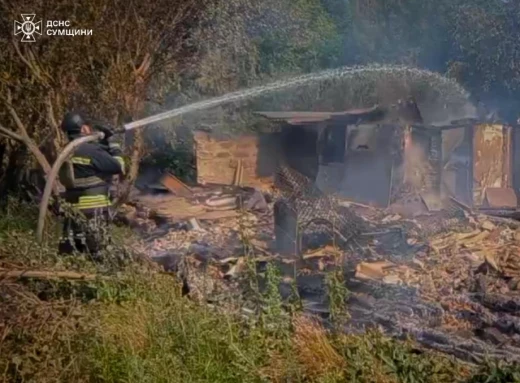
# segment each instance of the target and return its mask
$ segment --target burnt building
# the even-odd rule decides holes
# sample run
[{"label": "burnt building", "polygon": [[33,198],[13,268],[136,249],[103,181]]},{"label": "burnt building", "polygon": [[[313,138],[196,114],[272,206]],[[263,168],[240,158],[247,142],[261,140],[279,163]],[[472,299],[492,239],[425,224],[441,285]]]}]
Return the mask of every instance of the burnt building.
[{"label": "burnt building", "polygon": [[257,186],[272,182],[278,164],[283,163],[312,179],[322,191],[361,203],[384,207],[409,195],[452,197],[469,206],[485,208],[516,209],[517,203],[516,193],[520,188],[520,162],[520,136],[514,128],[502,123],[487,123],[474,120],[455,121],[441,126],[424,124],[416,104],[410,100],[393,108],[378,107],[340,112],[256,112],[279,127],[277,132],[251,135],[225,140],[212,137],[210,133],[197,132],[195,136],[199,182],[229,184],[237,181],[236,173],[239,168],[242,185]]}]

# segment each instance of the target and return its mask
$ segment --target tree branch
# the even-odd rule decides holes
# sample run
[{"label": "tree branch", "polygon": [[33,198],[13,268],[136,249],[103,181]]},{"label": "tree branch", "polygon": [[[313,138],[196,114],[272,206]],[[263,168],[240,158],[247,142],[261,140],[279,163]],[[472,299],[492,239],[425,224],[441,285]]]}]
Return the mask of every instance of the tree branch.
[{"label": "tree branch", "polygon": [[30,139],[24,124],[23,124],[15,110],[12,105],[12,95],[10,89],[7,89],[7,99],[6,106],[9,112],[15,123],[21,134],[24,139]]},{"label": "tree branch", "polygon": [[28,68],[36,78],[37,78],[44,83],[46,81],[45,80],[41,74],[40,70],[22,53],[18,44],[14,39],[13,41],[13,45],[15,49],[16,52],[22,61]]},{"label": "tree branch", "polygon": [[12,139],[16,141],[24,143],[25,142],[23,137],[11,131],[0,124],[0,134],[2,134],[8,138]]},{"label": "tree branch", "polygon": [[59,126],[55,118],[54,111],[51,98],[49,95],[46,99],[46,106],[48,118],[49,122],[53,129],[58,130]]},{"label": "tree branch", "polygon": [[48,161],[44,155],[32,139],[28,136],[27,130],[14,109],[11,104],[12,98],[10,90],[8,88],[7,101],[5,104],[9,112],[21,134],[19,136],[25,144],[35,157],[38,162],[44,171],[46,175],[51,171],[51,167]]},{"label": "tree branch", "polygon": [[103,280],[108,280],[108,278],[104,276],[98,276],[94,274],[87,274],[72,272],[57,271],[37,270],[10,270],[1,268],[0,271],[0,279],[14,279],[27,278],[48,280],[55,279],[82,280],[80,281],[93,281],[98,279]]}]

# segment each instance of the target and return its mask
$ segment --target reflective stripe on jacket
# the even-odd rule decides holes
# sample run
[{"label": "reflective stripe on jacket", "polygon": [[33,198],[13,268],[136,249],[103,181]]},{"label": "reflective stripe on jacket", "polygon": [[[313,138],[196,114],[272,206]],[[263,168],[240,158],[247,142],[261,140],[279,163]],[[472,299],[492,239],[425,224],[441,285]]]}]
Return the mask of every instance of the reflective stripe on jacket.
[{"label": "reflective stripe on jacket", "polygon": [[98,209],[110,207],[112,203],[108,195],[98,194],[100,195],[83,196],[79,197],[78,202],[71,205],[80,210],[93,209]]}]

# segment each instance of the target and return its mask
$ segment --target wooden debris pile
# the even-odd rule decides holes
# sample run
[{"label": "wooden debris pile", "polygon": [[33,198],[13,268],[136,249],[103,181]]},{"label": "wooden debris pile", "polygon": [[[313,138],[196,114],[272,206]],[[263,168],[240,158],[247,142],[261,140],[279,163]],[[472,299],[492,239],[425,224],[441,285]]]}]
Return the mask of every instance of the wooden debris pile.
[{"label": "wooden debris pile", "polygon": [[[187,221],[194,219],[205,221],[209,221],[237,217],[239,208],[245,208],[249,210],[267,210],[267,205],[262,194],[250,188],[232,187],[227,186],[189,187],[170,174],[166,174],[162,179],[163,186],[171,193],[142,193],[135,195],[131,203],[141,214],[131,213],[127,220],[138,218],[150,218],[169,223]],[[163,190],[157,186],[155,189]]]},{"label": "wooden debris pile", "polygon": [[[210,186],[186,188],[175,181],[169,183],[170,194],[141,195],[136,198],[132,214],[145,222],[153,216],[158,223],[145,233],[145,251],[167,269],[179,272],[193,297],[214,303],[219,295],[240,291],[240,280],[248,275],[252,261],[261,277],[267,263],[274,263],[281,272],[282,280],[280,290],[283,296],[290,296],[296,286],[306,310],[326,317],[328,313],[327,274],[342,265],[350,293],[348,305],[352,319],[348,326],[349,332],[377,324],[394,336],[414,335],[423,345],[470,360],[488,355],[499,357],[513,357],[520,354],[520,224],[510,220],[478,215],[466,208],[455,204],[439,207],[427,199],[421,212],[403,209],[378,209],[333,197],[330,204],[320,205],[321,195],[310,192],[310,206],[300,206],[304,216],[315,214],[316,206],[341,206],[361,220],[349,245],[342,249],[325,242],[299,255],[283,255],[276,253],[273,199],[281,197],[275,193],[272,199],[266,198],[261,192],[236,186]],[[294,194],[281,196],[290,201],[302,199]],[[189,224],[191,218],[201,222],[195,228]]]},{"label": "wooden debris pile", "polygon": [[[476,228],[470,232],[462,233],[450,233],[433,238],[430,242],[432,252],[428,255],[433,259],[442,259],[446,271],[452,270],[454,273],[457,269],[466,272],[466,277],[460,275],[460,283],[468,279],[472,282],[478,281],[480,285],[469,287],[470,290],[483,290],[487,292],[495,291],[506,292],[520,292],[520,229],[515,230],[506,225],[497,225],[483,217],[479,217],[475,223]],[[449,278],[449,281],[459,281],[459,279]]]}]

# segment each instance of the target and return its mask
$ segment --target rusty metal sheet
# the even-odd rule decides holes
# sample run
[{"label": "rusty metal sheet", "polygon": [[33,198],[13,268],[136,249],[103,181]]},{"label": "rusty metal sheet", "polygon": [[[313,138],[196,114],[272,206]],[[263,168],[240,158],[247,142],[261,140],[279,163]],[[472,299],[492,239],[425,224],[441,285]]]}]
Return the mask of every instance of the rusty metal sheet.
[{"label": "rusty metal sheet", "polygon": [[193,194],[190,188],[187,186],[175,176],[167,172],[161,179],[161,184],[165,186],[171,192],[178,196],[185,197],[191,197]]},{"label": "rusty metal sheet", "polygon": [[515,191],[511,188],[487,188],[485,192],[485,196],[483,206],[489,208],[517,208],[517,197]]},{"label": "rusty metal sheet", "polygon": [[357,119],[361,117],[379,116],[384,111],[379,107],[374,105],[374,107],[362,109],[356,109],[338,112],[323,112],[301,111],[263,111],[255,112],[255,114],[259,115],[272,120],[285,121],[290,124],[296,125],[305,123],[320,122],[326,121],[332,119],[337,119],[350,118]]},{"label": "rusty metal sheet", "polygon": [[510,186],[511,174],[510,148],[511,144],[511,136],[503,125],[479,125],[475,127],[473,146],[473,154],[474,160],[473,169],[474,179],[473,196],[475,205],[480,206],[484,199],[484,195],[487,188],[506,188]]}]

